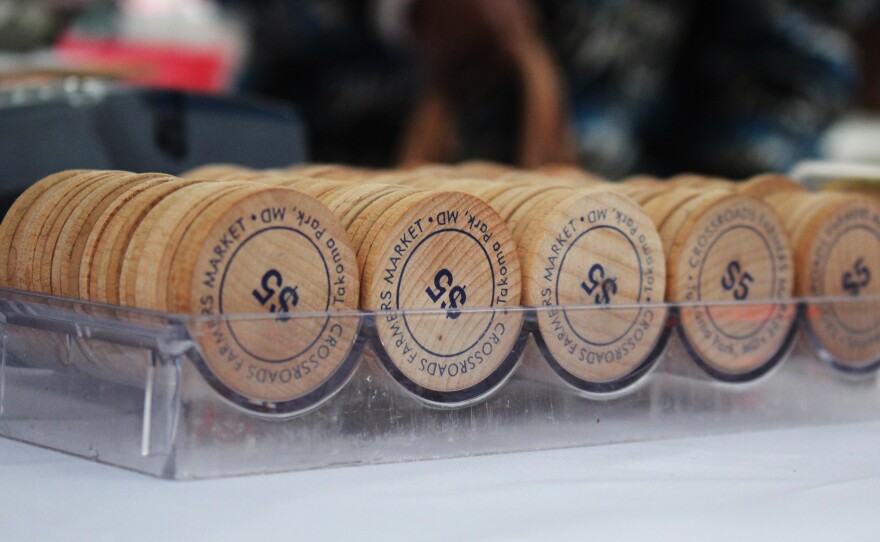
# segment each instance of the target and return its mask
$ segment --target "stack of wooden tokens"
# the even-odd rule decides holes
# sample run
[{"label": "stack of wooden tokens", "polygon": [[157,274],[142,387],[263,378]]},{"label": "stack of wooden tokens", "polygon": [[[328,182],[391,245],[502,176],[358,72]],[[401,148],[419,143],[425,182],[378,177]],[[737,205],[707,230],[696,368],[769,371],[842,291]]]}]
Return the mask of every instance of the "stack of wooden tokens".
[{"label": "stack of wooden tokens", "polygon": [[[409,172],[372,174],[341,166],[308,166],[283,172],[269,171],[250,177],[260,182],[283,183],[314,196],[338,217],[347,232],[361,272],[361,309],[380,312],[375,323],[382,363],[395,380],[423,401],[442,407],[460,406],[481,399],[499,387],[514,370],[522,343],[523,312],[514,309],[521,304],[521,271],[516,246],[507,224],[485,201],[461,191],[446,191],[437,180],[440,168],[418,173],[439,190],[420,189],[417,183],[404,187]],[[216,167],[189,172],[187,176],[241,177],[242,172]]]},{"label": "stack of wooden tokens", "polygon": [[[280,415],[302,413],[330,397],[349,378],[357,358],[351,353],[359,331],[359,318],[336,312],[357,310],[360,284],[355,255],[345,230],[333,213],[313,198],[295,190],[255,183],[184,180],[162,175],[99,171],[70,171],[51,176],[35,184],[16,201],[0,227],[0,282],[15,288],[146,309],[202,315],[192,322],[192,335],[201,348],[204,374],[226,397],[252,411]],[[261,313],[269,316],[255,319],[225,319],[223,314]],[[296,318],[295,312],[321,313],[319,318]],[[129,367],[117,367],[120,373],[138,374]]]},{"label": "stack of wooden tokens", "polygon": [[793,254],[786,230],[773,208],[760,200],[743,192],[739,186],[724,180],[684,175],[662,183],[643,178],[623,182],[620,187],[640,202],[659,230],[666,256],[669,276],[666,299],[678,303],[679,331],[687,351],[699,366],[716,379],[728,382],[750,381],[765,375],[781,361],[792,345],[796,332],[796,304],[789,302],[794,290]]},{"label": "stack of wooden tokens", "polygon": [[807,305],[805,320],[810,337],[823,357],[836,368],[850,374],[874,373],[880,365],[880,301],[876,301],[880,286],[874,275],[880,270],[880,206],[875,198],[849,193],[824,192],[808,193],[792,182],[778,176],[767,175],[755,178],[747,184],[767,187],[760,195],[779,213],[791,235],[795,252],[797,296],[817,299]]},{"label": "stack of wooden tokens", "polygon": [[[498,389],[513,372],[526,338],[524,306],[537,308],[533,331],[545,359],[561,380],[589,396],[611,397],[643,381],[662,354],[673,321],[689,355],[708,375],[725,382],[749,382],[768,373],[784,358],[796,335],[797,306],[792,296],[836,298],[810,304],[806,319],[812,338],[835,366],[849,372],[868,372],[880,365],[880,308],[850,301],[880,292],[871,274],[880,266],[880,207],[868,200],[837,193],[808,194],[797,182],[772,174],[740,183],[688,174],[664,181],[641,176],[613,184],[574,167],[552,165],[528,172],[483,161],[399,170],[373,170],[329,164],[307,164],[284,169],[257,170],[231,165],[209,165],[178,177],[111,171],[67,171],[43,179],[18,198],[0,227],[0,283],[10,287],[114,305],[201,315],[189,321],[204,360],[203,375],[228,399],[253,411],[274,414],[299,413],[314,407],[343,385],[356,363],[361,310],[374,314],[376,352],[393,379],[424,402],[445,408],[471,404]],[[224,316],[243,313],[265,316],[250,319]]]},{"label": "stack of wooden tokens", "polygon": [[[349,228],[363,272],[362,309],[457,308],[440,326],[435,315],[403,315],[403,326],[395,317],[386,323],[381,316],[377,325],[389,372],[410,390],[437,403],[460,403],[507,377],[524,334],[519,334],[522,312],[468,313],[458,307],[508,308],[520,304],[549,307],[538,312],[539,344],[552,368],[566,382],[588,394],[605,396],[626,389],[643,378],[660,356],[666,334],[666,309],[663,305],[666,285],[665,261],[659,235],[650,219],[633,200],[615,191],[595,177],[570,167],[547,168],[555,173],[524,172],[484,162],[471,162],[456,166],[434,165],[399,171],[370,171],[331,165],[312,165],[295,168],[287,173],[329,183],[333,190],[317,197],[333,209],[347,198],[359,199],[365,215],[374,223],[366,237],[383,239],[384,249],[362,241],[363,229]],[[454,263],[425,259],[447,243],[456,246]],[[400,212],[413,205],[406,220],[385,209],[404,194],[412,194],[399,205]],[[435,376],[466,377],[469,387],[450,386]],[[197,170],[192,175],[227,175],[215,166],[211,171]],[[457,194],[447,205],[442,195],[427,189]],[[415,285],[398,282],[417,276]],[[276,171],[266,171],[265,179],[280,174]],[[347,190],[336,182],[354,183]],[[494,377],[486,382],[485,370]],[[430,336],[422,330],[436,329]],[[443,352],[430,344],[443,345]]]}]

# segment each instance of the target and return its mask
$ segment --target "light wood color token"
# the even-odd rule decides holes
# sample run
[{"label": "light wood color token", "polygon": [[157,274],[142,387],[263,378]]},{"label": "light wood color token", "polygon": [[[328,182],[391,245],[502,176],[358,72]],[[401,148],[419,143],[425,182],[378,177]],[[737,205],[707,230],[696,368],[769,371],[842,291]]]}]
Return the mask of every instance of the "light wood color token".
[{"label": "light wood color token", "polygon": [[[170,311],[200,314],[206,318],[192,324],[192,332],[209,370],[203,374],[224,396],[250,410],[275,415],[291,415],[310,410],[332,396],[349,377],[358,357],[351,354],[359,329],[360,317],[343,311],[355,311],[360,291],[355,258],[339,220],[316,200],[288,188],[252,187],[232,191],[212,201],[201,213],[196,214],[173,254],[174,265],[169,280],[163,282]],[[223,319],[224,314],[264,314],[262,319]],[[301,317],[295,313],[312,313]]]},{"label": "light wood color token", "polygon": [[[404,199],[420,192],[406,187],[401,187],[400,189],[386,193],[378,198],[370,205],[364,208],[352,221],[347,230],[349,234],[352,247],[357,253],[359,273],[363,276],[363,270],[366,260],[366,251],[362,250],[364,245],[368,240],[368,235],[375,224],[389,208]],[[370,237],[370,244],[374,238]]]},{"label": "light wood color token", "polygon": [[[521,284],[520,267],[514,242],[507,227],[495,211],[480,199],[458,192],[426,192],[401,200],[382,215],[370,235],[371,244],[361,247],[367,253],[362,282],[362,308],[369,310],[392,311],[376,315],[377,338],[383,364],[395,380],[421,400],[437,406],[456,407],[482,399],[500,386],[512,372],[518,360],[523,313],[512,309],[520,304]],[[468,309],[494,309],[483,311],[472,311]]]},{"label": "light wood color token", "polygon": [[39,265],[37,258],[38,245],[45,245],[48,233],[58,216],[58,212],[72,197],[92,183],[94,179],[109,175],[104,171],[88,171],[67,180],[42,194],[26,212],[16,232],[13,244],[17,249],[15,255],[10,257],[9,268],[10,280],[14,287],[24,290],[36,291],[34,277]]},{"label": "light wood color token", "polygon": [[170,194],[185,187],[206,182],[197,180],[181,179],[175,179],[166,181],[145,182],[130,189],[102,213],[86,242],[80,273],[80,292],[88,292],[87,299],[98,302],[113,304],[120,304],[120,280],[125,253],[132,236],[147,214],[160,202]]},{"label": "light wood color token", "polygon": [[129,306],[161,311],[169,310],[164,297],[168,268],[177,264],[171,257],[191,222],[215,200],[227,193],[250,187],[258,189],[265,187],[258,184],[225,182],[221,183],[206,182],[184,187],[168,195],[146,214],[132,235],[125,251],[121,270],[119,288],[120,303]]},{"label": "light wood color token", "polygon": [[249,175],[257,172],[251,168],[232,164],[208,164],[210,165],[201,166],[187,171],[180,175],[181,178],[216,180],[222,179],[234,174]]},{"label": "light wood color token", "polygon": [[126,183],[128,179],[134,175],[130,173],[110,172],[94,177],[86,186],[65,198],[53,214],[53,218],[45,225],[36,245],[34,255],[34,268],[32,280],[32,290],[48,293],[52,293],[51,284],[54,258],[61,234],[68,220],[82,204],[88,198],[93,194],[109,187],[117,188],[122,183]]},{"label": "light wood color token", "polygon": [[763,174],[751,178],[745,182],[736,185],[735,190],[738,194],[754,197],[761,199],[776,193],[806,193],[806,189],[803,185],[788,177],[776,174]]},{"label": "light wood color token", "polygon": [[511,172],[517,171],[514,167],[500,163],[482,160],[470,160],[459,163],[457,167],[458,172],[464,177],[476,177],[488,179],[494,179]]},{"label": "light wood color token", "polygon": [[853,301],[818,301],[807,304],[806,321],[809,334],[822,357],[844,373],[859,374],[873,373],[880,365],[880,300],[880,242],[880,207],[872,200],[863,196],[839,196],[831,199],[824,195],[811,195],[814,205],[820,209],[810,217],[797,235],[796,266],[798,277],[797,294],[802,297],[819,298],[828,297],[847,298]]},{"label": "light wood color token", "polygon": [[0,227],[0,285],[8,287],[13,285],[10,279],[10,267],[14,269],[18,254],[18,246],[14,241],[17,232],[28,211],[35,202],[48,191],[61,184],[88,171],[89,170],[67,170],[45,177],[25,190],[13,203],[7,212]]},{"label": "light wood color token", "polygon": [[80,292],[80,273],[86,244],[89,236],[105,210],[120,196],[132,188],[146,182],[162,179],[170,179],[168,175],[149,173],[148,174],[121,176],[115,182],[103,184],[91,193],[78,204],[66,221],[57,240],[51,267],[51,293],[67,297],[80,298],[87,298],[87,289]]},{"label": "light wood color token", "polygon": [[668,216],[660,230],[667,256],[668,281],[667,299],[687,303],[680,307],[680,334],[687,349],[698,365],[716,379],[728,382],[750,381],[766,374],[781,361],[792,343],[795,333],[796,305],[790,301],[794,288],[793,252],[782,222],[770,206],[753,198],[717,191],[707,193],[688,201]]},{"label": "light wood color token", "polygon": [[[603,395],[618,392],[630,386],[647,374],[662,351],[665,337],[667,309],[662,306],[665,300],[666,268],[660,237],[651,220],[632,200],[608,190],[578,190],[536,206],[526,221],[528,233],[519,245],[523,264],[524,296],[526,306],[548,307],[537,312],[539,346],[553,370],[572,386],[589,394]],[[642,305],[638,308],[614,308],[621,305]]]}]

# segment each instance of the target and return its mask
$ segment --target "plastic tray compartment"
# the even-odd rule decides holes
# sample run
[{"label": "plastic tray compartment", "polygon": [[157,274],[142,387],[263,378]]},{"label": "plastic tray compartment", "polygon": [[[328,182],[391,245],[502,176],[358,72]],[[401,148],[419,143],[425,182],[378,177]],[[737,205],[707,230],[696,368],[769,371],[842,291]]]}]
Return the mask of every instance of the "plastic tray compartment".
[{"label": "plastic tray compartment", "polygon": [[[213,319],[130,310],[0,289],[0,435],[164,478],[189,479],[592,445],[875,419],[880,418],[874,359],[855,367],[843,365],[814,341],[807,315],[830,311],[863,321],[880,318],[879,299],[836,299],[793,302],[797,319],[788,338],[765,369],[743,381],[721,379],[696,362],[680,328],[685,311],[703,311],[717,318],[746,318],[776,305],[661,306],[664,330],[653,353],[623,386],[584,390],[561,377],[546,360],[547,348],[539,333],[537,310],[523,310],[523,326],[510,362],[518,364],[510,376],[466,405],[448,409],[431,403],[391,378],[376,331],[376,322],[389,314],[348,314],[360,337],[350,352],[351,376],[315,408],[295,416],[265,415],[236,402],[234,395],[221,393],[203,359],[199,343],[217,325],[262,326],[269,341],[276,329],[293,330],[325,320],[328,315],[295,315],[281,328],[275,315],[239,315]],[[647,307],[570,307],[539,310],[563,312],[567,318],[614,319],[614,311],[638,312]],[[446,313],[409,315],[423,326],[442,326]],[[485,310],[474,318],[496,317]]]}]

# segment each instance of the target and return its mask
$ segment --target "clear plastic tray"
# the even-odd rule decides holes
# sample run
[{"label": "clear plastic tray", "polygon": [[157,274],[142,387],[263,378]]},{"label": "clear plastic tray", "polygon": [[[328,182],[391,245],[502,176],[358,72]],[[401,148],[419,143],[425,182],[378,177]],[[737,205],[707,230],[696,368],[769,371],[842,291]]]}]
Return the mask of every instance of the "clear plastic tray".
[{"label": "clear plastic tray", "polygon": [[[495,392],[461,408],[437,408],[426,404],[393,380],[383,365],[372,322],[383,314],[354,313],[347,316],[361,330],[350,360],[355,366],[349,380],[315,409],[292,417],[273,417],[250,411],[218,392],[200,356],[196,339],[210,327],[205,318],[130,310],[0,289],[0,435],[156,476],[189,479],[591,445],[876,419],[880,418],[880,399],[873,361],[848,371],[812,340],[805,313],[827,309],[875,318],[880,316],[880,299],[801,300],[797,303],[798,321],[776,360],[751,382],[720,382],[692,360],[678,330],[682,311],[710,309],[704,305],[666,306],[666,331],[650,360],[640,369],[639,380],[599,401],[599,395],[574,388],[551,369],[537,340],[535,309],[524,310],[525,322],[515,360],[519,365]],[[715,313],[738,319],[762,308],[760,303],[719,306]],[[569,313],[583,311],[590,317],[607,318],[613,310],[633,310],[637,307],[565,307]],[[275,323],[275,315],[236,315],[223,319],[270,327]],[[422,323],[445,316],[419,313]],[[300,322],[325,315],[294,315]]]}]

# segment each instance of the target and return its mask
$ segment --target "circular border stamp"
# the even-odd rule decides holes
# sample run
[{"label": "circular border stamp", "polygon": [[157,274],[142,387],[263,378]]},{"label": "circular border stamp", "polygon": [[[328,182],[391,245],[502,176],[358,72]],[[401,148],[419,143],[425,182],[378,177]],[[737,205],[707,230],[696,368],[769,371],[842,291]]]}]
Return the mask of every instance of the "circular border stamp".
[{"label": "circular border stamp", "polygon": [[525,337],[521,332],[524,316],[522,311],[514,309],[520,304],[521,284],[520,266],[515,244],[505,223],[485,202],[468,194],[452,192],[428,192],[399,201],[379,218],[371,234],[372,244],[365,244],[366,255],[363,278],[362,305],[364,309],[382,311],[376,315],[376,340],[382,363],[396,381],[423,401],[445,407],[461,406],[482,399],[501,385],[515,368]]},{"label": "circular border stamp", "polygon": [[750,197],[716,193],[695,198],[677,210],[669,222],[678,231],[670,232],[674,240],[668,255],[670,274],[669,296],[671,300],[684,303],[679,309],[679,335],[693,360],[712,377],[725,382],[742,382],[754,380],[766,374],[783,359],[793,343],[796,332],[797,305],[791,300],[794,289],[793,254],[789,239],[778,216],[769,205]]}]

